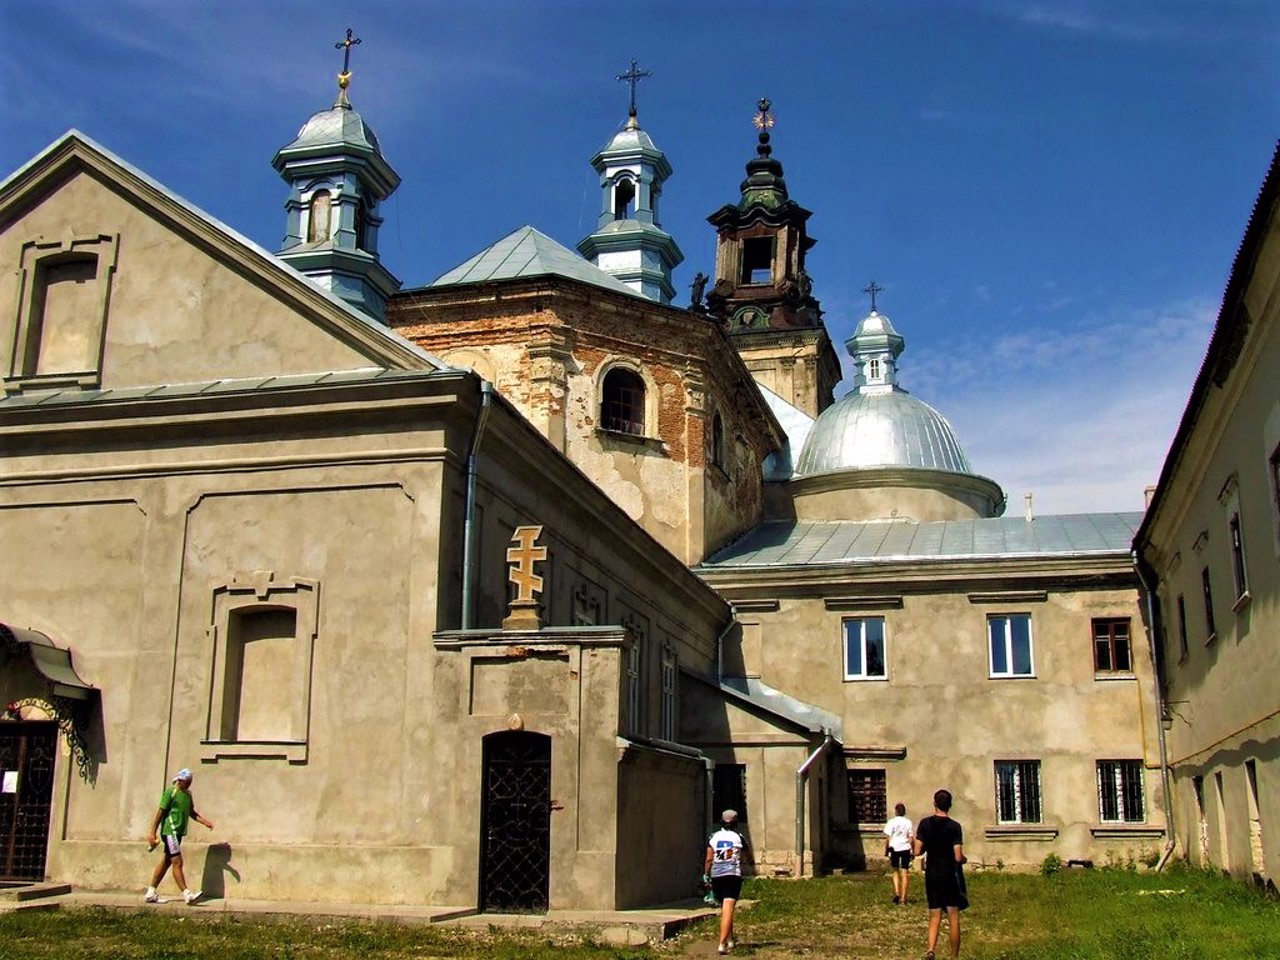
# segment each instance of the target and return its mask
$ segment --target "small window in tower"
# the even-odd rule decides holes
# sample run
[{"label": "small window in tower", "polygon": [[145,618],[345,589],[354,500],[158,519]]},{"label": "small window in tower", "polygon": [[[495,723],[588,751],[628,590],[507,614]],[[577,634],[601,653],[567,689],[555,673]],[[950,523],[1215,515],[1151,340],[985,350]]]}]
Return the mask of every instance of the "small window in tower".
[{"label": "small window in tower", "polygon": [[756,237],[743,240],[742,257],[741,284],[767,284],[772,282],[772,269],[774,250],[774,237]]},{"label": "small window in tower", "polygon": [[871,359],[868,364],[868,379],[872,381],[878,381],[881,377],[881,363],[879,359]]},{"label": "small window in tower", "polygon": [[623,368],[614,368],[607,373],[603,382],[600,425],[604,430],[639,436],[645,436],[645,387],[643,379],[636,372]]},{"label": "small window in tower", "polygon": [[314,243],[328,241],[330,234],[331,197],[328,190],[320,190],[313,194],[310,203],[307,242]]},{"label": "small window in tower", "polygon": [[725,453],[725,443],[723,419],[718,411],[713,415],[712,426],[712,439],[711,460],[714,465],[724,470],[726,466]]},{"label": "small window in tower", "polygon": [[635,197],[635,185],[630,179],[622,179],[616,186],[614,194],[614,212],[615,220],[633,219],[633,204]]},{"label": "small window in tower", "polygon": [[354,229],[357,249],[370,250],[367,234],[368,228],[368,215],[364,203],[357,202],[355,209]]}]

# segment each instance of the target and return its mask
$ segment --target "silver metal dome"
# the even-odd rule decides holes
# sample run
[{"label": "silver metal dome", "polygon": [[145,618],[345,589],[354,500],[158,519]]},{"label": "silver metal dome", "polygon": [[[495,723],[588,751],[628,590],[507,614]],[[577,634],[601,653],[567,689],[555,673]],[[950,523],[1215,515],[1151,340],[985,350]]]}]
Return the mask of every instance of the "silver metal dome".
[{"label": "silver metal dome", "polygon": [[807,476],[838,471],[879,467],[912,467],[970,474],[972,470],[951,426],[944,417],[927,404],[898,389],[876,393],[851,392],[821,414],[806,439],[796,469],[798,475]]},{"label": "silver metal dome", "polygon": [[303,125],[294,141],[283,149],[322,148],[351,147],[360,148],[380,154],[379,142],[373,130],[351,106],[336,105],[330,109],[316,113]]},{"label": "silver metal dome", "polygon": [[969,474],[972,469],[950,425],[944,417],[927,404],[909,395],[897,384],[897,361],[905,346],[905,340],[897,333],[888,317],[872,308],[845,345],[854,359],[854,385],[852,391],[821,414],[808,435],[796,467],[799,476],[878,467],[909,467]]}]

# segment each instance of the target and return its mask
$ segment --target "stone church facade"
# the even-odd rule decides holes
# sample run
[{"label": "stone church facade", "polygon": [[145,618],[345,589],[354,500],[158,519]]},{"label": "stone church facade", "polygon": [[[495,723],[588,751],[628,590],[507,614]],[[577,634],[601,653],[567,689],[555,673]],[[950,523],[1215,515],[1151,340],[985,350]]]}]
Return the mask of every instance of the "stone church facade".
[{"label": "stone church facade", "polygon": [[[971,857],[986,864],[1144,856],[1166,845],[1163,733],[1130,544],[1142,515],[1007,516],[1000,485],[974,472],[945,418],[899,386],[897,363],[906,341],[874,306],[848,344],[857,370],[851,392],[834,399],[839,367],[806,264],[808,212],[790,199],[765,123],[738,200],[713,214],[718,266],[687,308],[671,304],[671,270],[684,255],[660,224],[657,201],[671,166],[634,114],[592,161],[601,177],[602,218],[576,252],[525,226],[427,285],[404,290],[376,253],[381,203],[400,181],[343,87],[334,106],[313,116],[273,162],[289,186],[287,241],[274,255],[240,237],[79,133],[71,132],[0,185],[0,373],[0,537],[17,547],[0,554],[0,767],[15,773],[0,825],[23,855],[0,864],[0,877],[50,877],[93,889],[140,885],[139,848],[160,789],[179,765],[196,768],[195,794],[221,828],[189,842],[206,887],[232,896],[448,905],[479,910],[630,907],[689,895],[713,809],[742,810],[757,872],[798,875],[876,860],[884,811],[900,800],[918,818],[937,786],[953,789]],[[509,545],[528,527],[538,528],[540,590],[525,620],[513,615]]]}]

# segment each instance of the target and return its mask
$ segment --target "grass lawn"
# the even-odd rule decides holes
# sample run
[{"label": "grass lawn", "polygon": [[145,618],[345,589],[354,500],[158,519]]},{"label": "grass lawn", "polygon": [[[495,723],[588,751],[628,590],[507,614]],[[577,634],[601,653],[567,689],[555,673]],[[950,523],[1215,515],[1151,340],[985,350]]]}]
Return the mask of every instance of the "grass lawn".
[{"label": "grass lawn", "polygon": [[[1050,877],[984,872],[970,877],[971,909],[964,914],[964,957],[979,960],[1210,960],[1217,958],[1280,959],[1280,904],[1236,883],[1196,871],[1175,868],[1157,876],[1121,870],[1065,871]],[[239,922],[220,915],[66,910],[0,915],[0,960],[83,958],[137,960],[293,960],[476,958],[529,958],[533,960],[667,960],[715,955],[713,927],[707,922],[656,948],[609,948],[569,934],[478,933],[454,928],[354,922]],[[927,915],[922,903],[892,906],[888,880],[867,874],[802,881],[749,880],[744,896],[758,902],[739,914],[736,954],[761,958],[788,957],[918,960],[923,954]],[[945,926],[938,956],[947,957]],[[912,891],[924,893],[918,873]]]}]

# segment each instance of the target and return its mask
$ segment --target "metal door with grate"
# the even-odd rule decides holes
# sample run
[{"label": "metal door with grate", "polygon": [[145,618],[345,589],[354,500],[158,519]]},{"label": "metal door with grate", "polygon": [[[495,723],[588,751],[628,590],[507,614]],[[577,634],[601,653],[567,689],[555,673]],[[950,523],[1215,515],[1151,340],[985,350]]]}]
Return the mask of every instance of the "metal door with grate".
[{"label": "metal door with grate", "polygon": [[57,725],[53,722],[0,723],[0,880],[43,880],[46,861],[57,733]]},{"label": "metal door with grate", "polygon": [[485,737],[483,748],[483,788],[480,899],[481,910],[502,912],[541,912],[548,909],[549,897],[551,740],[548,736],[526,732],[502,732]]}]

